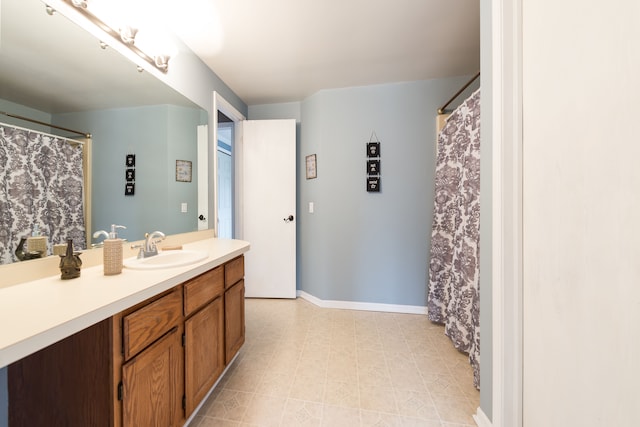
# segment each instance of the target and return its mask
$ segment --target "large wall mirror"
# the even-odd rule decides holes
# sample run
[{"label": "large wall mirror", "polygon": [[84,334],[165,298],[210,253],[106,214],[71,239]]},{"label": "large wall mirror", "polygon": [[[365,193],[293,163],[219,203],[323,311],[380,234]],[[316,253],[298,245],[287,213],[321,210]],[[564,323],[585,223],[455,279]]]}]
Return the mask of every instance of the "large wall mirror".
[{"label": "large wall mirror", "polygon": [[[0,5],[0,111],[91,134],[92,160],[89,167],[92,179],[86,194],[90,194],[91,208],[89,235],[98,230],[108,230],[110,224],[124,225],[128,229],[120,231],[120,236],[129,240],[141,240],[146,232],[157,230],[172,234],[197,230],[197,127],[208,123],[208,113],[145,71],[140,73],[134,64],[109,47],[101,48],[100,41],[58,13],[49,14],[42,0],[1,0]],[[71,138],[76,135],[0,114],[0,123]],[[135,185],[133,194],[127,194],[127,155],[135,155]],[[190,175],[183,169],[176,170],[177,164],[183,167],[190,164],[192,168]],[[0,225],[0,232],[10,232],[5,225]],[[9,165],[0,165],[5,173]],[[50,246],[62,242],[49,242]],[[88,241],[88,246],[97,241]]]}]

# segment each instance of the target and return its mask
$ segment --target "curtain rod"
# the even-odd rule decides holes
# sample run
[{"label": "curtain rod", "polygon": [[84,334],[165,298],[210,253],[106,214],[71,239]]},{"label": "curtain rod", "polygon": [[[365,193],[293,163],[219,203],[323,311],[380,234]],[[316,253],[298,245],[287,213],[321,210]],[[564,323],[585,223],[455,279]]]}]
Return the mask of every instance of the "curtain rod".
[{"label": "curtain rod", "polygon": [[439,114],[445,114],[444,109],[453,101],[470,85],[480,76],[480,72],[479,72],[471,79],[450,99],[441,107],[437,110],[438,115]]},{"label": "curtain rod", "polygon": [[84,136],[86,138],[90,138],[93,136],[89,133],[78,131],[71,129],[58,126],[40,121],[22,116],[11,114],[0,110],[0,114],[10,117],[42,125],[50,127]]}]

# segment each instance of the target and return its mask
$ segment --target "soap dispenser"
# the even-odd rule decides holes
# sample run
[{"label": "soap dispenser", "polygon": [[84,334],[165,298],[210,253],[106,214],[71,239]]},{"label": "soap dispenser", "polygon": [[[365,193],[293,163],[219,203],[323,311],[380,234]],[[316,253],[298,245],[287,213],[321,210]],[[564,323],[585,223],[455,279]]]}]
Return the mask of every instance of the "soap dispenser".
[{"label": "soap dispenser", "polygon": [[111,231],[108,238],[103,241],[104,246],[103,249],[103,266],[105,275],[114,275],[122,273],[123,263],[123,239],[118,238],[117,229],[126,229],[126,226],[111,224]]},{"label": "soap dispenser", "polygon": [[40,252],[42,256],[42,254],[46,254],[47,250],[47,237],[42,235],[40,233],[38,224],[35,224],[33,231],[31,236],[27,237],[26,243],[28,252]]}]

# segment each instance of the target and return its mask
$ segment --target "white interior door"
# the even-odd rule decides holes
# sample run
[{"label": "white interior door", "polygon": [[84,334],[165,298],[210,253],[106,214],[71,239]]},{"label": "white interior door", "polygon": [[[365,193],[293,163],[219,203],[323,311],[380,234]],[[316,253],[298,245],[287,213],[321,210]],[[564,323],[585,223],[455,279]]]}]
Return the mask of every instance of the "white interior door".
[{"label": "white interior door", "polygon": [[198,180],[198,230],[204,230],[208,228],[208,219],[209,215],[208,208],[208,200],[209,196],[208,191],[208,125],[199,125],[197,128],[197,138]]},{"label": "white interior door", "polygon": [[296,165],[295,120],[260,120],[242,122],[242,238],[250,242],[251,248],[245,255],[245,297],[284,298],[296,298]]},{"label": "white interior door", "polygon": [[218,180],[218,238],[227,239],[233,238],[233,200],[232,193],[233,189],[232,182],[232,157],[230,152],[218,148],[217,176]]}]

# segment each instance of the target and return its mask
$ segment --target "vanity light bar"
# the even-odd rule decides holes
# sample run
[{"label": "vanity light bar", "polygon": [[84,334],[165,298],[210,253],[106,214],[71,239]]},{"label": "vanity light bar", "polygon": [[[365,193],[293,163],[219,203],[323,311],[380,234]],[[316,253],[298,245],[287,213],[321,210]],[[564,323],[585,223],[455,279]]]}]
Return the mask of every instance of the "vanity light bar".
[{"label": "vanity light bar", "polygon": [[168,69],[169,55],[159,55],[152,57],[134,45],[135,39],[135,30],[130,27],[126,27],[127,32],[118,31],[114,29],[88,10],[86,1],[70,0],[62,0],[63,2],[71,5],[83,16],[100,29],[119,41],[131,51],[163,73],[167,73]]}]

